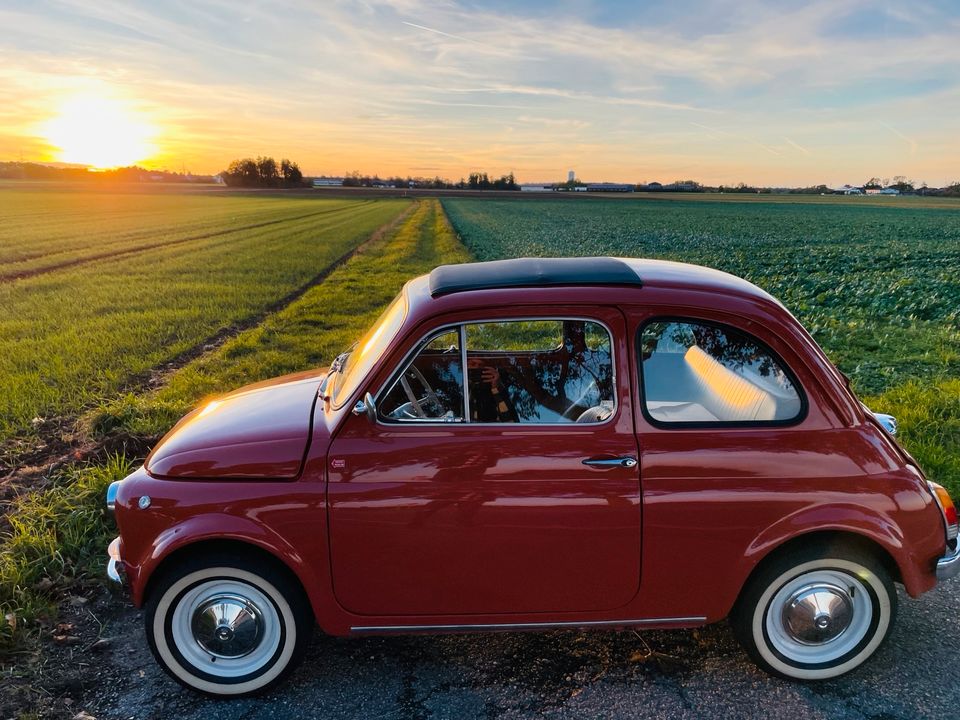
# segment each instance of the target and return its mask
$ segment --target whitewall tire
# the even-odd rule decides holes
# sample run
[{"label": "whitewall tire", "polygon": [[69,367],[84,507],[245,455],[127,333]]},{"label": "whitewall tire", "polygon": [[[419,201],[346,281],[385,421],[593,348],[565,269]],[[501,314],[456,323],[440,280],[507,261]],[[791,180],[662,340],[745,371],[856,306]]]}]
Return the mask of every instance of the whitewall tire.
[{"label": "whitewall tire", "polygon": [[146,604],[145,627],[147,638],[155,657],[164,670],[184,686],[209,695],[235,697],[261,692],[281,681],[302,660],[313,629],[312,615],[302,589],[289,572],[273,563],[259,560],[245,561],[219,553],[192,558],[168,569],[153,584]]},{"label": "whitewall tire", "polygon": [[815,546],[781,554],[763,567],[748,583],[731,617],[734,632],[751,657],[763,670],[778,676],[798,680],[823,680],[849,673],[870,658],[888,636],[896,617],[897,597],[889,572],[874,557],[859,550]]}]

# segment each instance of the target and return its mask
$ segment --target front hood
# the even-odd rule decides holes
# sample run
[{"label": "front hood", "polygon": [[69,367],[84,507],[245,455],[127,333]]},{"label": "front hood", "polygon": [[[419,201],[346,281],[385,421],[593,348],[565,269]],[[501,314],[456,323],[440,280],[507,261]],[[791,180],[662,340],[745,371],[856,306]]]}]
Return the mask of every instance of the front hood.
[{"label": "front hood", "polygon": [[184,417],[155,447],[146,460],[146,469],[151,475],[168,478],[268,478],[291,479],[299,474],[310,436],[312,410],[326,371],[311,370],[244,387],[204,405]]}]

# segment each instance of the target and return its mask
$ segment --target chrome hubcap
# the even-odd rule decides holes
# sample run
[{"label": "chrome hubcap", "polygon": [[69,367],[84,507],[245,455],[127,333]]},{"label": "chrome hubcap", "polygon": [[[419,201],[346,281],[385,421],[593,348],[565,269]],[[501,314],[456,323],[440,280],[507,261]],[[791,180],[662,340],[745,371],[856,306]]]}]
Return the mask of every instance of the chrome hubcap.
[{"label": "chrome hubcap", "polygon": [[256,649],[264,634],[264,623],[263,614],[249,599],[233,594],[217,594],[207,598],[194,610],[191,620],[191,630],[195,640],[204,651],[217,658],[238,658],[248,655]]},{"label": "chrome hubcap", "polygon": [[786,601],[782,610],[782,622],[789,636],[798,642],[808,645],[822,644],[833,641],[845,632],[850,625],[854,613],[853,601],[847,588],[831,583],[818,583],[799,588]]},{"label": "chrome hubcap", "polygon": [[793,577],[785,574],[783,583],[769,595],[762,621],[771,650],[780,655],[782,660],[794,665],[830,663],[840,659],[854,651],[868,634],[874,617],[874,610],[868,585],[870,575],[865,572],[859,573],[830,568],[809,570]]}]

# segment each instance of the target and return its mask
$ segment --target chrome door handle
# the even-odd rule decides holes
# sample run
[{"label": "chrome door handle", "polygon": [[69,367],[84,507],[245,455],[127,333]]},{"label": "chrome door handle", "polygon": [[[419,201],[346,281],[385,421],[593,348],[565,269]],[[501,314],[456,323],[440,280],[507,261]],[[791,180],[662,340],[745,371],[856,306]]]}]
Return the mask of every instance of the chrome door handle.
[{"label": "chrome door handle", "polygon": [[597,458],[585,459],[581,462],[585,465],[601,467],[622,467],[631,468],[637,466],[637,460],[629,456],[624,457],[610,458]]}]

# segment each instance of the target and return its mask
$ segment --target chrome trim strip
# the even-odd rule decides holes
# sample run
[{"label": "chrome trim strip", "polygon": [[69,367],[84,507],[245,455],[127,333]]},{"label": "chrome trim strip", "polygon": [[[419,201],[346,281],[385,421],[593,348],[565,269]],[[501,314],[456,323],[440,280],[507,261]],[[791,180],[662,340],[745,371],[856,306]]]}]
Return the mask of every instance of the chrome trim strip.
[{"label": "chrome trim strip", "polygon": [[469,382],[467,362],[468,360],[466,342],[466,324],[459,324],[459,338],[461,354],[461,369],[463,392],[463,404],[462,423],[470,423],[470,403]]},{"label": "chrome trim strip", "polygon": [[955,548],[937,560],[936,569],[936,576],[938,581],[950,579],[960,574],[960,541],[956,541]]},{"label": "chrome trim strip", "polygon": [[700,624],[706,621],[706,616],[674,617],[596,621],[581,621],[514,623],[468,624],[433,625],[394,625],[372,626],[351,626],[351,631],[359,633],[368,632],[410,632],[492,630],[519,630],[530,629],[575,628],[661,625],[670,624]]}]

